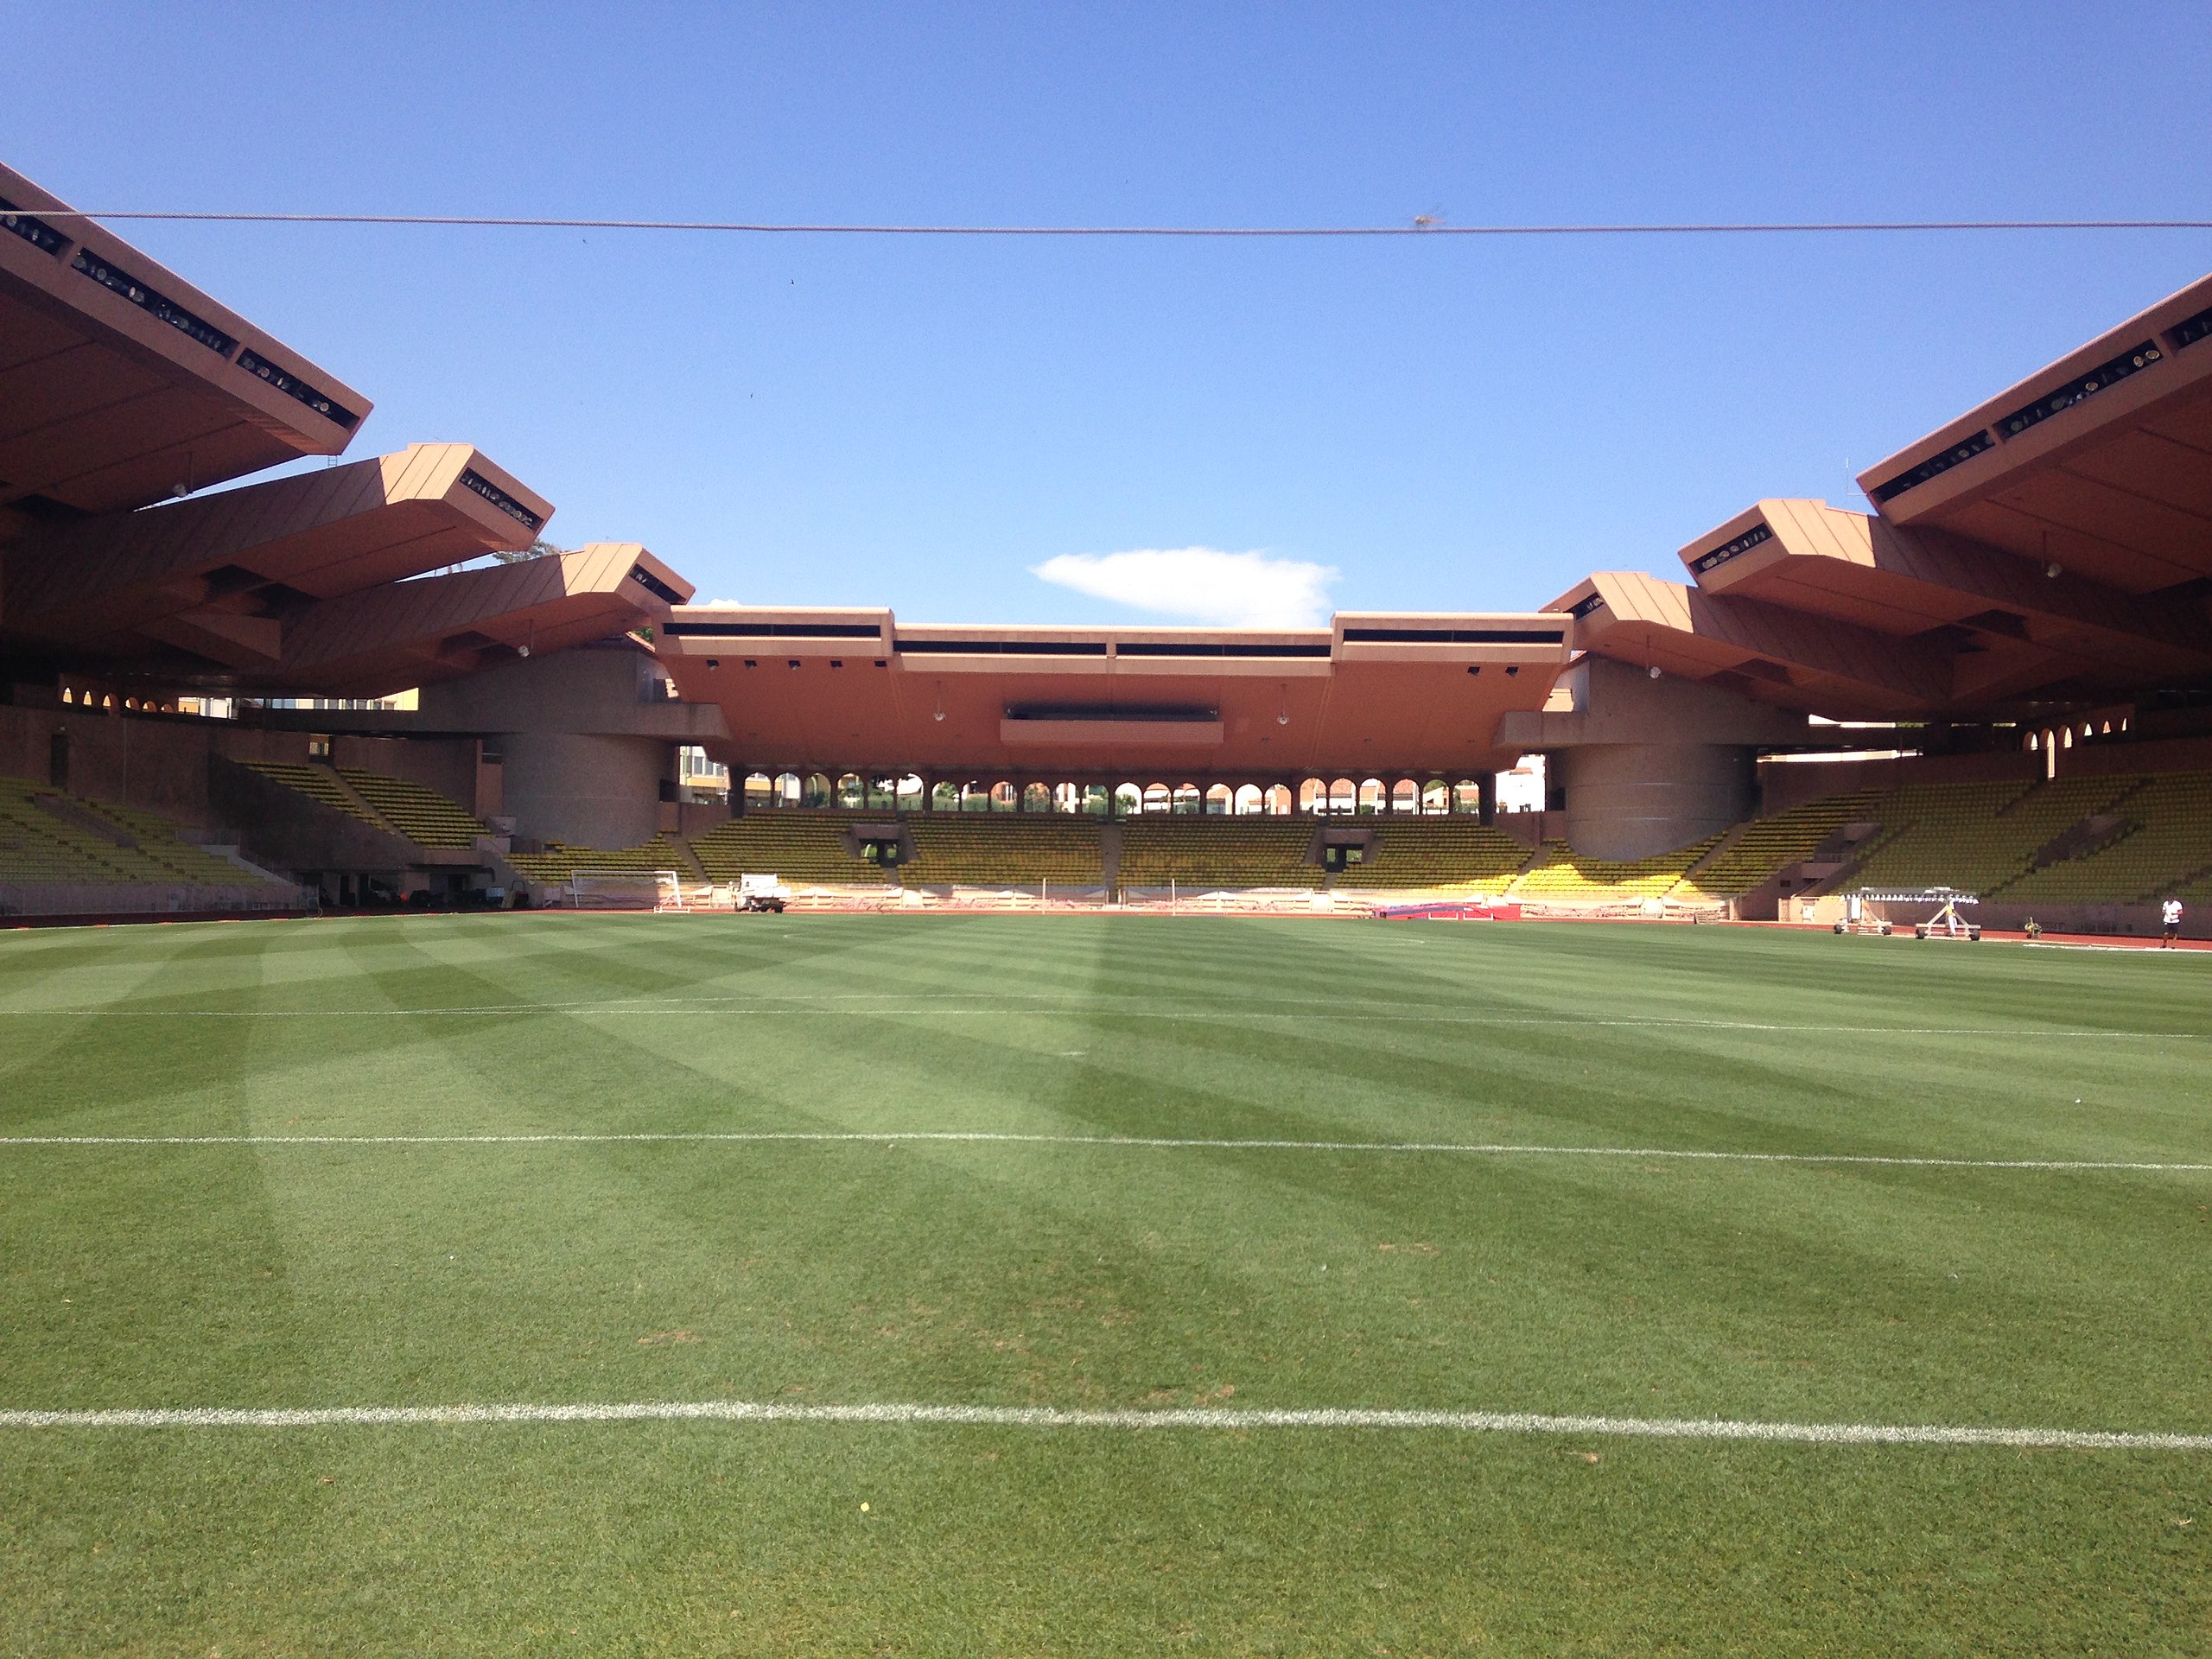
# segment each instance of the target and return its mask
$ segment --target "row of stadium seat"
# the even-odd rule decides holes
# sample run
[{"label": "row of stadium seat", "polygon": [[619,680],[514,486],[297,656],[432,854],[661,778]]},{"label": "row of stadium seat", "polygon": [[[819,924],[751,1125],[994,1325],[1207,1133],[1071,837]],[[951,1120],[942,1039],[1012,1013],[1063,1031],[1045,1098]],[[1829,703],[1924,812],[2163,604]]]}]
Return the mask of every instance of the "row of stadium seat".
[{"label": "row of stadium seat", "polygon": [[2103,810],[2139,785],[2135,778],[2072,779],[2031,786],[2012,782],[1910,785],[1878,796],[1870,814],[1885,826],[1882,838],[1856,871],[1851,885],[1868,890],[1924,887],[1939,884],[1986,896],[2028,874],[2037,852],[2085,817]]},{"label": "row of stadium seat", "polygon": [[[1847,823],[1871,823],[1878,827],[1844,885],[1857,891],[1945,886],[2035,903],[2136,902],[2171,890],[2203,899],[2212,888],[2212,773],[1916,785],[1825,797],[1747,824],[1722,847],[1723,836],[1643,861],[1604,861],[1580,855],[1561,841],[1547,842],[1533,861],[1510,835],[1462,818],[1408,819],[1380,825],[1369,856],[1338,876],[1338,887],[1370,890],[1494,887],[1521,899],[1599,904],[1664,897],[1703,903],[1738,897],[1814,855]],[[1312,820],[1161,816],[1123,820],[1119,879],[1124,887],[1312,888],[1324,884],[1324,870],[1309,861]],[[902,818],[913,855],[903,879],[922,884],[1096,887],[1103,880],[1098,823],[1084,818],[908,814]],[[875,884],[884,873],[845,848],[851,813],[785,810],[750,814],[720,825],[694,843],[699,866],[716,881],[766,872],[800,883]],[[562,880],[574,868],[685,869],[683,847],[659,838],[645,848],[613,851],[563,847],[514,860],[529,873]],[[2121,819],[2111,836],[2082,856],[2034,870],[2036,855],[2078,824],[2109,814]]]},{"label": "row of stadium seat", "polygon": [[881,870],[849,853],[842,838],[850,817],[793,809],[752,813],[727,821],[690,842],[699,862],[711,880],[734,883],[744,874],[774,874],[788,883],[866,884],[881,881]]},{"label": "row of stadium seat", "polygon": [[463,850],[473,846],[477,838],[490,834],[488,827],[448,797],[419,783],[353,768],[339,768],[340,774],[404,837],[423,847]]},{"label": "row of stadium seat", "polygon": [[1529,899],[1563,899],[1592,903],[1662,897],[1678,886],[1688,870],[1719,843],[1715,836],[1686,849],[1637,861],[1607,861],[1588,858],[1574,852],[1564,841],[1546,841],[1542,861],[1517,878],[1506,891],[1508,896]]},{"label": "row of stadium seat", "polygon": [[1394,820],[1380,829],[1366,859],[1343,870],[1336,885],[1344,888],[1427,890],[1456,887],[1503,887],[1530,861],[1529,849],[1505,832],[1465,817]]},{"label": "row of stadium seat", "polygon": [[1243,888],[1313,888],[1321,886],[1325,872],[1306,860],[1313,837],[1312,821],[1287,818],[1145,815],[1122,823],[1119,880],[1123,887]]},{"label": "row of stadium seat", "polygon": [[901,872],[905,880],[920,884],[1035,887],[1040,884],[1096,889],[1103,882],[1102,840],[1096,821],[1074,817],[1011,817],[995,823],[988,819],[917,814],[905,819],[914,856]]},{"label": "row of stadium seat", "polygon": [[447,796],[416,782],[352,767],[335,768],[313,764],[252,761],[243,763],[257,774],[352,818],[425,848],[464,850],[491,832],[486,824]]},{"label": "row of stadium seat", "polygon": [[[230,861],[179,839],[175,823],[148,810],[80,799],[22,779],[0,777],[0,882],[59,882],[98,885],[137,883],[238,887],[257,880]],[[41,796],[67,804],[67,810],[112,828],[114,839],[79,823],[71,823],[37,804]]]},{"label": "row of stadium seat", "polygon": [[341,785],[331,767],[299,763],[248,761],[243,763],[248,769],[309,799],[377,829],[388,829]]},{"label": "row of stadium seat", "polygon": [[691,861],[684,849],[666,836],[658,835],[648,842],[628,849],[602,849],[551,841],[538,853],[511,853],[507,861],[534,881],[552,885],[566,884],[579,871],[635,874],[671,871],[681,876],[690,874]]},{"label": "row of stadium seat", "polygon": [[2022,874],[1996,891],[2006,900],[2030,903],[2139,903],[2177,894],[2202,900],[2212,888],[2212,773],[2176,773],[2124,780],[2132,790],[2092,812],[2110,810],[2123,821],[2117,835],[2089,855]]},{"label": "row of stadium seat", "polygon": [[1867,818],[1872,795],[1862,792],[1822,798],[1774,816],[1752,820],[1733,842],[1714,852],[1706,864],[1675,891],[1677,896],[1694,901],[1735,899],[1763,884],[1780,870],[1812,858],[1824,842],[1847,824]]}]

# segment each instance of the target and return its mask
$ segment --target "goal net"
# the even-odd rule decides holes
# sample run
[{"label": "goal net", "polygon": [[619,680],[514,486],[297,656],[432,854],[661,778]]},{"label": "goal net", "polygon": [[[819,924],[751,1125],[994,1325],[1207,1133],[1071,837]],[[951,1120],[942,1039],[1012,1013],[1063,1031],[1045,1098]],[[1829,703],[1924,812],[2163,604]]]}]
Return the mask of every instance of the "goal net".
[{"label": "goal net", "polygon": [[572,872],[569,885],[570,907],[580,910],[626,910],[637,911],[681,910],[686,907],[682,886],[677,871],[605,870],[580,869]]}]

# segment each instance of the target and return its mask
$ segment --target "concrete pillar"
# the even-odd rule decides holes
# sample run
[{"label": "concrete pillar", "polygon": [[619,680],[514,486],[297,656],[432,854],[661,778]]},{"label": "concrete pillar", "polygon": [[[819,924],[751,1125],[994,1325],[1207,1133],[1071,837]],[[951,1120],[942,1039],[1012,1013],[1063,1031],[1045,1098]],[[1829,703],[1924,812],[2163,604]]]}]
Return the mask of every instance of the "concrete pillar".
[{"label": "concrete pillar", "polygon": [[1756,797],[1756,751],[1750,747],[1720,744],[1593,744],[1552,751],[1547,756],[1547,777],[1564,789],[1567,841],[1580,853],[1600,859],[1630,860],[1672,851],[1721,831],[1752,813]]},{"label": "concrete pillar", "polygon": [[[518,732],[499,740],[504,756],[503,802],[520,836],[609,849],[635,846],[651,839],[658,828],[661,785],[674,777],[674,744],[662,738]],[[734,810],[742,811],[742,777],[733,775]]]},{"label": "concrete pillar", "polygon": [[1497,774],[1484,772],[1477,778],[1478,823],[1485,826],[1493,825],[1496,820],[1497,796]]}]

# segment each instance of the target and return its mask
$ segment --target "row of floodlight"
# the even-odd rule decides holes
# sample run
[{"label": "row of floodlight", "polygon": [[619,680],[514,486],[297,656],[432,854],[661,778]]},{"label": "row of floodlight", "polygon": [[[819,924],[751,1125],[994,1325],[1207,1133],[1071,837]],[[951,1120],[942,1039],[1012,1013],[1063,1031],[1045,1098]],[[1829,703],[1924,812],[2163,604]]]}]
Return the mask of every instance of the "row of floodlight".
[{"label": "row of floodlight", "polygon": [[[341,427],[352,429],[360,417],[288,370],[283,370],[249,348],[241,352],[237,339],[80,244],[69,262],[70,268],[251,375]],[[0,226],[53,257],[60,258],[70,245],[70,238],[45,221],[0,197]]]},{"label": "row of floodlight", "polygon": [[1990,428],[1982,429],[1872,488],[1869,494],[1879,506],[2006,441],[2018,437],[2041,423],[2212,335],[2212,307],[2183,321],[2167,332],[2164,345],[2156,337],[2140,341],[2118,355],[2002,416]]}]

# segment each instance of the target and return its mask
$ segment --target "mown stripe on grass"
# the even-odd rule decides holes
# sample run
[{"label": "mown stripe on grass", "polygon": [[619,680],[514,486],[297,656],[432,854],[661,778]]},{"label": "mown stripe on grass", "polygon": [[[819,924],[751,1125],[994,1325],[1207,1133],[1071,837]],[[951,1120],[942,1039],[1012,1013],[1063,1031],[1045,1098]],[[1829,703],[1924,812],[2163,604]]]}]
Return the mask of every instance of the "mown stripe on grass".
[{"label": "mown stripe on grass", "polygon": [[2212,1173],[2212,1162],[2099,1160],[2010,1159],[1491,1143],[1399,1142],[1279,1139],[1052,1135],[990,1131],[582,1131],[422,1135],[0,1135],[0,1146],[86,1147],[508,1146],[654,1143],[715,1144],[969,1142],[1068,1147],[1491,1156],[1577,1157],[2059,1172]]},{"label": "mown stripe on grass", "polygon": [[1287,1013],[1255,1008],[1135,1009],[1110,1006],[1110,998],[1073,998],[1046,1007],[1011,995],[1007,1002],[963,1007],[772,1004],[741,1005],[715,998],[688,998],[677,1001],[637,999],[359,1008],[248,1009],[89,1007],[0,1007],[0,1017],[74,1019],[198,1019],[228,1020],[459,1017],[545,1014],[765,1018],[918,1016],[1060,1017],[1073,1014],[1100,1019],[1196,1023],[1229,1023],[1243,1020],[1321,1020],[1509,1028],[1529,1027],[1613,1028],[1889,1037],[1926,1036],[2060,1039],[2202,1040],[2212,1033],[2074,1027],[1929,1027],[1731,1020],[1669,1017],[1598,1017],[1580,1015],[1495,1015],[1405,1011],[1402,1002],[1387,1011],[1341,1003],[1318,1004]]},{"label": "mown stripe on grass", "polygon": [[1413,1430],[1778,1443],[2212,1452],[2212,1434],[1942,1425],[1770,1422],[1719,1419],[1652,1419],[1533,1413],[1344,1408],[1262,1409],[1242,1408],[1071,1408],[887,1403],[839,1406],[734,1401],[513,1404],[285,1408],[0,1409],[0,1429],[297,1428],[690,1421],[881,1426],[944,1426],[1042,1429]]}]

